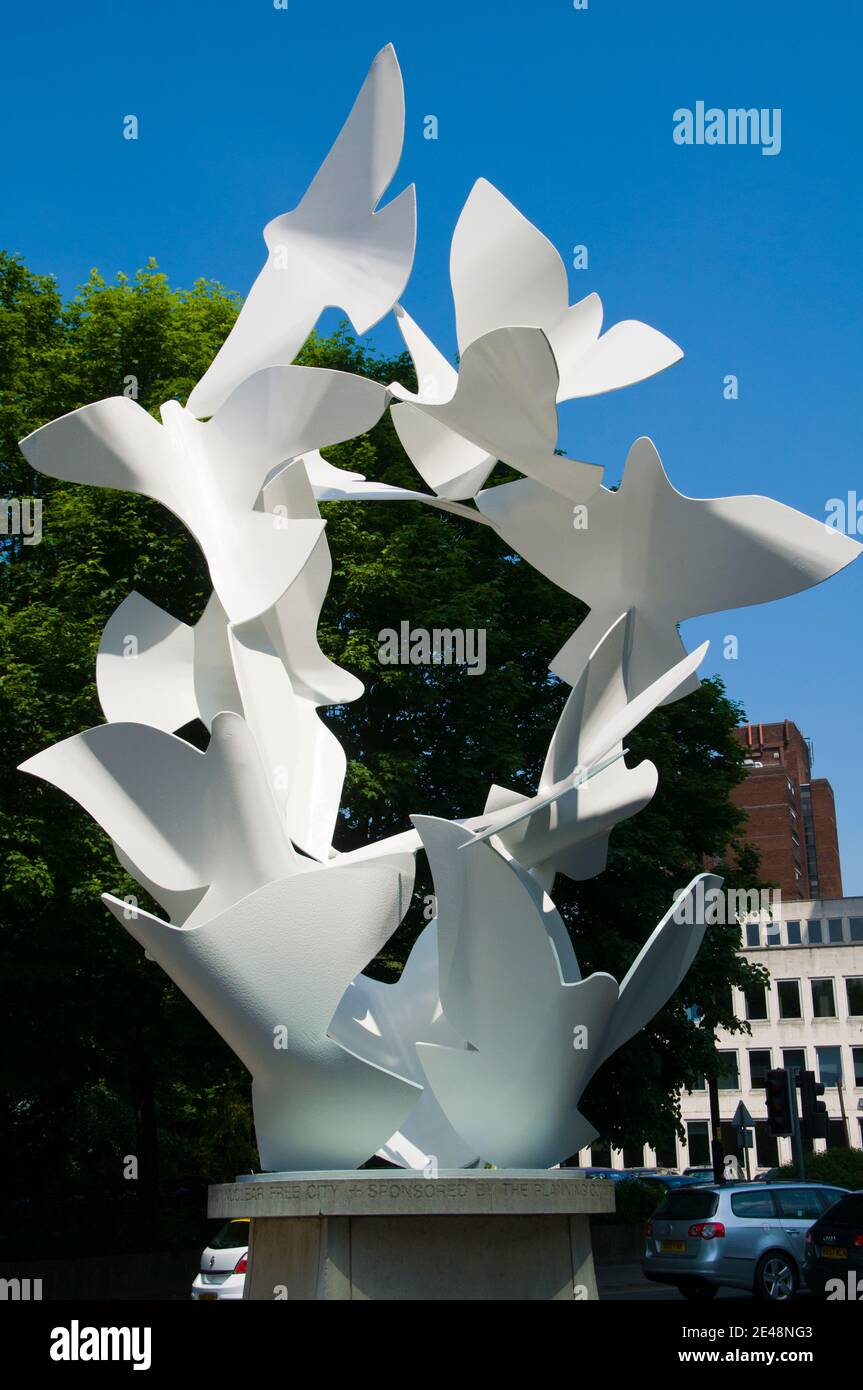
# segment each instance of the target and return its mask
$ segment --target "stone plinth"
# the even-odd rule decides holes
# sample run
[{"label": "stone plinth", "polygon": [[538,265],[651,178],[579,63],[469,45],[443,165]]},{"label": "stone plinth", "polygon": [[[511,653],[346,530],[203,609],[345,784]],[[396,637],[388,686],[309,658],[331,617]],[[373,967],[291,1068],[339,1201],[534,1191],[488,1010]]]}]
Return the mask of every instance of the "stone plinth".
[{"label": "stone plinth", "polygon": [[244,1297],[254,1300],[589,1300],[597,1298],[589,1225],[590,1215],[614,1211],[614,1191],[611,1182],[576,1178],[567,1171],[449,1170],[432,1177],[417,1171],[367,1170],[359,1171],[259,1175],[210,1188],[208,1212],[211,1217],[251,1217],[249,1265]]}]

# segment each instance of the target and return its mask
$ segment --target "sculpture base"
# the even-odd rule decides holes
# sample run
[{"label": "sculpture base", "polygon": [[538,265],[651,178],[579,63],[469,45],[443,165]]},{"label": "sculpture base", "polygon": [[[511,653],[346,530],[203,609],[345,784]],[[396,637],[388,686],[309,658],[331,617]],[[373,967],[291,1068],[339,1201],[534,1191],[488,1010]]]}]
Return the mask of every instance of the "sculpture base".
[{"label": "sculpture base", "polygon": [[360,1171],[255,1175],[210,1188],[208,1212],[211,1217],[251,1217],[249,1260],[244,1297],[253,1300],[596,1300],[597,1292],[590,1237],[589,1215],[614,1211],[614,1191],[611,1182],[575,1178],[566,1170],[540,1171],[472,1170],[441,1171],[434,1178],[418,1171],[364,1170]]}]

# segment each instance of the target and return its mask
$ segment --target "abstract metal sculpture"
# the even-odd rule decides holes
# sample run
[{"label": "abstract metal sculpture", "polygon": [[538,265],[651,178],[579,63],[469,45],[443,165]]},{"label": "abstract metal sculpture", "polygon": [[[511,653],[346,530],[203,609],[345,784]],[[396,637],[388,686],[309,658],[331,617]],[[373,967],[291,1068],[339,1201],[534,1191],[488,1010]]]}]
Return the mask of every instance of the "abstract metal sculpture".
[{"label": "abstract metal sculpture", "polygon": [[[682,352],[647,324],[623,321],[601,335],[602,307],[595,294],[570,307],[566,271],[556,249],[487,181],[477,182],[455,228],[450,265],[461,361],[457,372],[397,303],[410,274],[416,230],[413,187],[376,212],[401,156],[405,104],[394,50],[379,53],[341,133],[298,207],[266,227],[268,259],[224,345],[186,404],[165,403],[161,424],[125,397],[97,402],[40,428],[20,443],[31,466],[57,478],[143,493],[167,506],[192,532],[208,564],[214,592],[194,629],[132,592],[106,624],[96,671],[105,724],[71,737],[22,764],[76,799],[110,835],[120,863],[166,911],[167,921],[109,894],[106,906],[209,1020],[251,1071],[257,1138],[265,1170],[354,1168],[378,1151],[402,1166],[553,1166],[596,1137],[578,1106],[588,1079],[676,992],[698,951],[705,923],[682,927],[670,908],[620,985],[608,974],[581,977],[569,937],[549,895],[557,873],[584,880],[603,871],[612,829],[651,801],[659,774],[650,763],[626,767],[624,739],[654,708],[691,692],[707,645],[687,656],[676,626],[684,618],[788,595],[833,575],[858,555],[858,543],[764,497],[688,500],[673,489],[649,439],[634,443],[620,491],[603,489],[599,467],[557,454],[557,402],[616,389],[670,367]],[[592,608],[551,666],[573,688],[551,740],[535,797],[492,786],[484,808],[458,822],[413,814],[413,828],[345,855],[331,845],[345,776],[345,753],[315,711],[362,697],[362,683],[324,656],[315,632],[332,571],[318,500],[419,501],[490,526],[532,566]],[[340,305],[360,333],[393,310],[417,369],[418,392],[291,363],[324,309]],[[401,441],[432,494],[384,485],[331,466],[318,450],[371,429],[389,405]],[[415,852],[427,850],[439,912],[419,936],[398,983],[385,986],[362,973],[400,924],[412,896]],[[176,735],[193,718],[211,731],[204,754]],[[498,459],[525,477],[481,491]],[[694,901],[722,881],[703,874],[685,890]],[[573,505],[589,511],[586,529],[572,528]]]}]

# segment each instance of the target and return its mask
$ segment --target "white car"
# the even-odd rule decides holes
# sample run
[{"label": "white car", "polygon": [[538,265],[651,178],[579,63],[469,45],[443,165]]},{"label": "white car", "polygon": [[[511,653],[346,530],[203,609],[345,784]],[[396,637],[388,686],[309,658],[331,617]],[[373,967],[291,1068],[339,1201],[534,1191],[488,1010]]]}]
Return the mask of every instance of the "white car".
[{"label": "white car", "polygon": [[193,1300],[208,1301],[231,1299],[242,1299],[247,1266],[249,1235],[249,1218],[231,1219],[223,1225],[202,1253],[200,1269],[193,1282],[191,1296]]}]

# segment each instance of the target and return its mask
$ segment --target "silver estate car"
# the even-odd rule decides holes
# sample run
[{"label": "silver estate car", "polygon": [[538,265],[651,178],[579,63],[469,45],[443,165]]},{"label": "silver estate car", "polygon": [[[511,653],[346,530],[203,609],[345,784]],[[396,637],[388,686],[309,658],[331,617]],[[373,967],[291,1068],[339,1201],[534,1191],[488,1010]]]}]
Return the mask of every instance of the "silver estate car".
[{"label": "silver estate car", "polygon": [[723,1286],[746,1290],[764,1299],[783,1302],[793,1298],[801,1282],[807,1230],[844,1194],[844,1189],[811,1182],[760,1182],[697,1186],[670,1190],[647,1224],[642,1269],[648,1280],[673,1285],[688,1299],[710,1299]]}]

